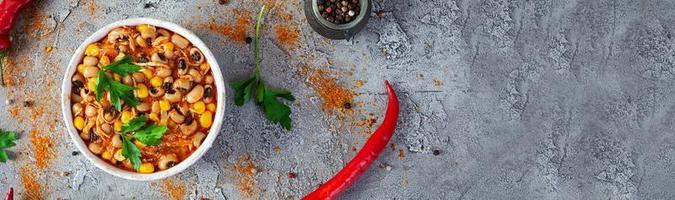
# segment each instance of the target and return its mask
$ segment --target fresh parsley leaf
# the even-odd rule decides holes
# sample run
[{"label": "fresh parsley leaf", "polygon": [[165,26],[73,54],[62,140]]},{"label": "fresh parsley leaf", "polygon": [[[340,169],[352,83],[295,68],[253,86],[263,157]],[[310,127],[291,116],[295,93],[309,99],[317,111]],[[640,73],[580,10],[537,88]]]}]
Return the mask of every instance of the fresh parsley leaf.
[{"label": "fresh parsley leaf", "polygon": [[292,121],[290,117],[291,111],[290,107],[279,101],[278,97],[284,99],[291,101],[296,100],[291,93],[285,90],[276,91],[268,87],[262,78],[262,74],[260,68],[259,49],[260,27],[264,18],[265,6],[263,5],[258,16],[256,25],[254,42],[255,56],[255,70],[253,76],[245,80],[232,83],[230,85],[234,92],[235,105],[240,106],[251,100],[251,99],[255,94],[255,103],[263,108],[263,110],[267,119],[275,123],[279,123],[285,130],[290,130],[292,126]]},{"label": "fresh parsley leaf", "polygon": [[136,131],[132,136],[134,138],[140,141],[141,143],[154,146],[159,145],[164,134],[168,129],[167,126],[150,125]]},{"label": "fresh parsley leaf", "polygon": [[141,153],[137,146],[133,143],[127,138],[126,134],[122,134],[122,154],[125,158],[129,159],[132,164],[134,169],[138,170],[141,164],[141,159],[140,161]]},{"label": "fresh parsley leaf", "polygon": [[235,90],[235,105],[240,106],[244,105],[246,102],[250,101],[251,97],[254,92],[254,85],[258,85],[256,83],[256,78],[255,76],[245,80],[241,81],[232,83],[231,86],[232,89]]},{"label": "fresh parsley leaf", "polygon": [[0,131],[0,149],[5,148],[7,148],[15,146],[15,141],[17,138],[16,133],[9,131]]},{"label": "fresh parsley leaf", "polygon": [[0,150],[0,162],[5,163],[8,159],[9,161],[9,155],[4,150]]},{"label": "fresh parsley leaf", "polygon": [[287,92],[283,93],[279,93],[272,91],[268,89],[263,90],[265,91],[262,102],[263,109],[267,118],[268,119],[273,122],[278,123],[287,130],[291,130],[291,119],[290,117],[291,111],[290,107],[280,102],[276,97],[281,97],[290,100],[295,98],[291,94]]},{"label": "fresh parsley leaf", "polygon": [[122,59],[112,63],[102,68],[105,70],[108,70],[123,76],[127,76],[127,75],[135,72],[140,71],[141,67],[132,63],[132,59],[129,55],[125,55]]},{"label": "fresh parsley leaf", "polygon": [[16,133],[11,131],[6,131],[0,130],[0,162],[1,162],[5,163],[8,159],[9,161],[9,156],[7,152],[3,149],[13,147],[17,144],[15,144],[15,140],[17,139]]},{"label": "fresh parsley leaf", "polygon": [[96,98],[99,102],[103,95],[106,91],[110,93],[110,99],[111,103],[116,109],[121,112],[122,106],[120,99],[124,101],[127,105],[134,106],[140,104],[139,100],[134,96],[133,92],[134,88],[111,79],[105,74],[104,70],[100,70],[96,79],[96,86],[95,88]]},{"label": "fresh parsley leaf", "polygon": [[141,117],[136,117],[131,120],[123,125],[121,131],[123,133],[125,133],[135,131],[139,129],[144,126],[147,120],[147,118],[143,116],[139,116]]}]

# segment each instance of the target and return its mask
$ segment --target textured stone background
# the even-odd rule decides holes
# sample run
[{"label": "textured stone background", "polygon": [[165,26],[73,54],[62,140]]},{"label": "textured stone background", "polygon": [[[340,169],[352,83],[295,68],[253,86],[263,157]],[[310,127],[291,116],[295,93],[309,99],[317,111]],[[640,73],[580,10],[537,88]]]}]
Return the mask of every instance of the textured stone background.
[{"label": "textured stone background", "polygon": [[[402,113],[393,144],[355,186],[343,195],[343,199],[675,199],[675,103],[675,37],[675,1],[587,0],[374,0],[374,11],[383,10],[382,16],[372,14],[367,28],[351,41],[328,41],[315,34],[305,22],[301,2],[284,0],[268,16],[268,24],[282,23],[297,26],[301,31],[299,45],[286,47],[278,42],[269,27],[263,40],[264,52],[263,70],[272,85],[287,87],[299,98],[293,105],[294,130],[287,132],[267,122],[255,106],[235,107],[229,98],[223,127],[214,147],[197,163],[181,174],[163,181],[133,182],[111,176],[94,167],[82,156],[73,156],[74,147],[67,136],[58,110],[59,84],[68,61],[77,45],[97,29],[110,22],[136,16],[152,17],[175,22],[191,29],[208,43],[218,59],[227,81],[239,80],[252,71],[252,50],[249,45],[234,42],[200,25],[214,17],[216,22],[228,23],[234,20],[234,10],[256,12],[263,2],[234,0],[223,6],[213,0],[189,1],[139,0],[123,1],[80,0],[37,1],[34,9],[23,15],[14,33],[15,47],[10,55],[9,79],[22,80],[1,90],[1,127],[21,132],[21,138],[10,162],[0,165],[0,192],[15,186],[19,196],[27,196],[28,179],[36,180],[43,198],[52,199],[198,198],[202,196],[214,199],[296,199],[330,177],[353,156],[367,138],[369,130],[349,126],[371,113],[381,116],[385,101],[382,79],[392,80],[402,103]],[[355,89],[358,113],[344,119],[321,109],[321,98],[309,86],[298,68],[305,66],[348,73],[334,75],[342,86],[353,89],[357,79],[366,83]],[[35,145],[41,137],[52,141],[46,147],[51,158],[40,168]],[[256,174],[238,172],[237,166],[250,164],[256,168]],[[24,99],[33,99],[35,106],[22,108]],[[293,16],[292,20],[278,20],[279,12]],[[288,178],[288,172],[296,172],[297,178]],[[241,183],[251,183],[248,191]]]}]

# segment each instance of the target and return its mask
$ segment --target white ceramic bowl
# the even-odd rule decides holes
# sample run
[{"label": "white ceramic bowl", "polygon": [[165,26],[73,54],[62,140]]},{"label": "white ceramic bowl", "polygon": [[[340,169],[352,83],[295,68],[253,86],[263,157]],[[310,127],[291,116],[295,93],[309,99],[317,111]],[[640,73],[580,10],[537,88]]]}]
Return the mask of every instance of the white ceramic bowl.
[{"label": "white ceramic bowl", "polygon": [[[80,152],[97,167],[106,172],[115,176],[131,180],[145,181],[161,179],[180,173],[193,164],[205,154],[211,147],[220,130],[224,113],[225,101],[225,84],[218,64],[215,57],[206,45],[192,32],[176,24],[151,18],[135,18],[118,21],[110,24],[98,30],[84,41],[75,51],[68,65],[63,81],[61,91],[61,100],[63,117],[65,121],[66,127],[73,142]],[[71,79],[83,57],[86,46],[103,39],[112,29],[123,26],[134,26],[140,24],[148,24],[174,32],[184,37],[188,40],[202,52],[211,68],[217,90],[217,110],[214,117],[214,121],[208,135],[199,148],[188,157],[177,165],[164,171],[160,171],[150,174],[142,174],[121,169],[106,162],[99,157],[91,153],[84,141],[81,139],[73,124],[72,108],[70,98],[72,84]]]}]

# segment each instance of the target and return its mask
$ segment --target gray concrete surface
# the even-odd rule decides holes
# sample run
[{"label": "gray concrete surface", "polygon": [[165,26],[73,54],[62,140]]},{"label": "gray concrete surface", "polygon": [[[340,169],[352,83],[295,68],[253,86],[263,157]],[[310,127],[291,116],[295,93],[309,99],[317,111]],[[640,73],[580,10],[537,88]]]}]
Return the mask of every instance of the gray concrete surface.
[{"label": "gray concrete surface", "polygon": [[[264,53],[263,70],[272,85],[289,88],[299,99],[293,104],[294,131],[287,132],[267,122],[252,104],[238,109],[229,101],[223,127],[215,146],[200,161],[183,173],[168,180],[185,190],[176,198],[197,199],[203,196],[212,199],[297,199],[330,177],[354,155],[353,147],[358,148],[367,139],[367,130],[354,130],[335,115],[321,110],[321,99],[298,71],[299,64],[345,72],[353,69],[353,75],[337,75],[339,82],[350,89],[357,80],[365,80],[364,86],[356,89],[358,110],[380,116],[385,105],[382,80],[392,80],[403,104],[393,148],[388,148],[359,182],[343,195],[343,199],[675,199],[675,105],[672,100],[675,96],[675,1],[587,0],[476,0],[375,0],[373,11],[384,10],[383,16],[372,15],[368,27],[351,41],[326,41],[312,31],[305,22],[301,2],[283,0],[275,10],[292,15],[293,20],[282,22],[270,14],[268,24],[289,23],[297,25],[301,31],[298,48],[285,48],[275,39],[270,27],[263,39]],[[168,197],[166,181],[132,182],[111,176],[94,167],[83,157],[70,155],[75,149],[67,136],[58,112],[37,118],[17,119],[30,114],[34,107],[12,115],[5,111],[27,98],[35,100],[35,106],[58,110],[59,83],[74,48],[92,32],[110,22],[134,16],[152,17],[172,21],[190,28],[206,41],[217,56],[227,81],[239,80],[250,73],[253,61],[250,46],[233,42],[219,34],[197,25],[214,17],[217,22],[232,22],[234,9],[256,12],[262,2],[233,0],[222,6],[214,0],[191,1],[137,0],[130,1],[64,0],[60,1],[38,1],[35,6],[48,17],[38,19],[44,27],[37,32],[22,33],[37,21],[24,14],[14,34],[16,45],[10,59],[27,59],[14,74],[25,79],[25,83],[1,89],[1,127],[22,132],[11,161],[0,165],[0,192],[14,186],[21,197],[27,195],[21,175],[34,168],[36,160],[30,131],[43,129],[46,124],[55,124],[53,130],[41,132],[52,139],[53,158],[44,169],[34,169],[44,199],[155,199]],[[235,169],[247,155],[257,170],[247,180],[252,182],[252,195],[248,195],[239,185],[248,177]],[[57,79],[51,86],[44,77]],[[288,178],[288,172],[298,173],[296,178]],[[55,48],[50,54],[44,51],[50,46]],[[310,63],[301,57],[313,57]]]}]

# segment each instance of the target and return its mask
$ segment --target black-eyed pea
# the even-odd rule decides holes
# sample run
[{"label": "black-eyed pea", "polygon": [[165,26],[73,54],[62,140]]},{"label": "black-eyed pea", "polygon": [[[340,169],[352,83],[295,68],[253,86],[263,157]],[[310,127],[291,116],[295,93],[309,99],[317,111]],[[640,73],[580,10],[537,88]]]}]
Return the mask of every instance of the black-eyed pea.
[{"label": "black-eyed pea", "polygon": [[170,92],[165,93],[164,98],[166,100],[172,103],[176,103],[180,101],[182,97],[182,93],[179,91],[173,91],[173,93],[168,93]]},{"label": "black-eyed pea", "polygon": [[157,164],[160,170],[165,170],[174,166],[178,164],[178,160],[176,155],[174,154],[166,154],[168,155],[164,155],[160,156],[160,157]]},{"label": "black-eyed pea", "polygon": [[142,38],[144,37],[138,36],[135,39],[136,44],[137,44],[141,47],[146,48],[144,47],[148,47],[148,45],[146,39]]},{"label": "black-eyed pea", "polygon": [[134,81],[132,77],[130,76],[126,76],[122,77],[122,83],[126,84],[127,85],[133,85],[133,81]]},{"label": "black-eyed pea", "polygon": [[161,54],[156,52],[154,53],[153,53],[151,57],[151,61],[158,63],[164,63],[164,65],[167,61],[167,60],[164,54]]},{"label": "black-eyed pea", "polygon": [[150,87],[149,90],[149,95],[152,97],[160,97],[165,94],[165,92],[162,88],[156,87]]},{"label": "black-eyed pea", "polygon": [[198,101],[203,97],[204,93],[204,87],[200,85],[196,85],[186,96],[186,99],[188,103],[194,103]]},{"label": "black-eyed pea", "polygon": [[192,63],[196,64],[200,64],[204,62],[204,60],[205,60],[203,55],[199,49],[192,47],[189,51],[189,56],[191,59]]},{"label": "black-eyed pea", "polygon": [[170,76],[172,72],[171,69],[163,67],[159,67],[157,68],[156,69],[156,75],[163,78],[168,77]]},{"label": "black-eyed pea", "polygon": [[169,38],[168,37],[160,36],[161,37],[157,37],[153,40],[152,45],[154,47],[158,47],[163,44],[169,41]]},{"label": "black-eyed pea", "polygon": [[101,154],[103,149],[99,143],[90,143],[88,146],[89,150],[93,153],[97,155]]},{"label": "black-eyed pea", "polygon": [[177,111],[175,110],[171,110],[169,114],[170,119],[176,123],[179,124],[183,123],[185,119],[185,116],[184,116]]},{"label": "black-eyed pea", "polygon": [[188,92],[192,87],[192,81],[189,80],[184,78],[178,78],[173,84],[173,89],[176,90],[183,92]]},{"label": "black-eyed pea", "polygon": [[88,104],[85,108],[85,114],[87,117],[91,117],[96,116],[97,112],[97,110],[92,104]]},{"label": "black-eyed pea", "polygon": [[198,70],[194,69],[190,69],[188,72],[188,76],[189,74],[190,76],[194,82],[199,83],[203,82],[202,81],[202,75]]},{"label": "black-eyed pea", "polygon": [[108,134],[112,132],[113,131],[113,127],[109,124],[105,123],[103,124],[101,124],[101,129],[104,133]]},{"label": "black-eyed pea", "polygon": [[117,134],[113,135],[113,136],[111,140],[111,145],[116,148],[120,148],[122,147],[122,143],[121,136],[120,134]]},{"label": "black-eyed pea", "polygon": [[146,39],[149,38],[153,38],[156,36],[157,32],[157,31],[156,27],[151,25],[146,24],[143,24],[136,26],[136,30],[141,34],[141,37]]},{"label": "black-eyed pea", "polygon": [[206,136],[205,134],[201,132],[198,132],[193,136],[192,143],[194,147],[199,147],[203,141]]},{"label": "black-eyed pea", "polygon": [[85,64],[87,66],[97,66],[98,62],[98,58],[97,58],[93,56],[85,56],[83,60],[83,64]]},{"label": "black-eyed pea", "polygon": [[86,78],[89,78],[96,77],[98,72],[99,72],[99,68],[94,66],[86,66],[83,72],[83,76]]},{"label": "black-eyed pea", "polygon": [[186,124],[186,123],[179,125],[179,130],[185,135],[190,135],[194,133],[197,130],[198,126],[196,120],[192,120],[191,122]]},{"label": "black-eyed pea", "polygon": [[72,106],[72,114],[73,112],[75,116],[79,116],[83,114],[83,111],[84,109],[81,103],[74,103]]},{"label": "black-eyed pea", "polygon": [[159,101],[154,101],[151,106],[151,112],[153,113],[157,113],[157,115],[160,111],[161,110]]},{"label": "black-eyed pea", "polygon": [[144,74],[140,72],[136,72],[132,74],[132,78],[138,83],[144,83],[146,80],[146,78]]},{"label": "black-eyed pea", "polygon": [[214,80],[213,76],[209,74],[210,75],[208,75],[204,78],[204,82],[207,84],[213,84]]},{"label": "black-eyed pea", "polygon": [[167,37],[167,38],[171,36],[171,33],[168,31],[164,29],[161,29],[161,28],[157,30],[157,36],[162,36]]},{"label": "black-eyed pea", "polygon": [[178,47],[182,49],[184,49],[189,45],[189,41],[177,34],[173,34],[171,37],[171,42],[172,42]]},{"label": "black-eyed pea", "polygon": [[151,104],[147,102],[143,102],[139,104],[136,107],[137,110],[141,112],[146,112],[150,110],[151,110]]}]

